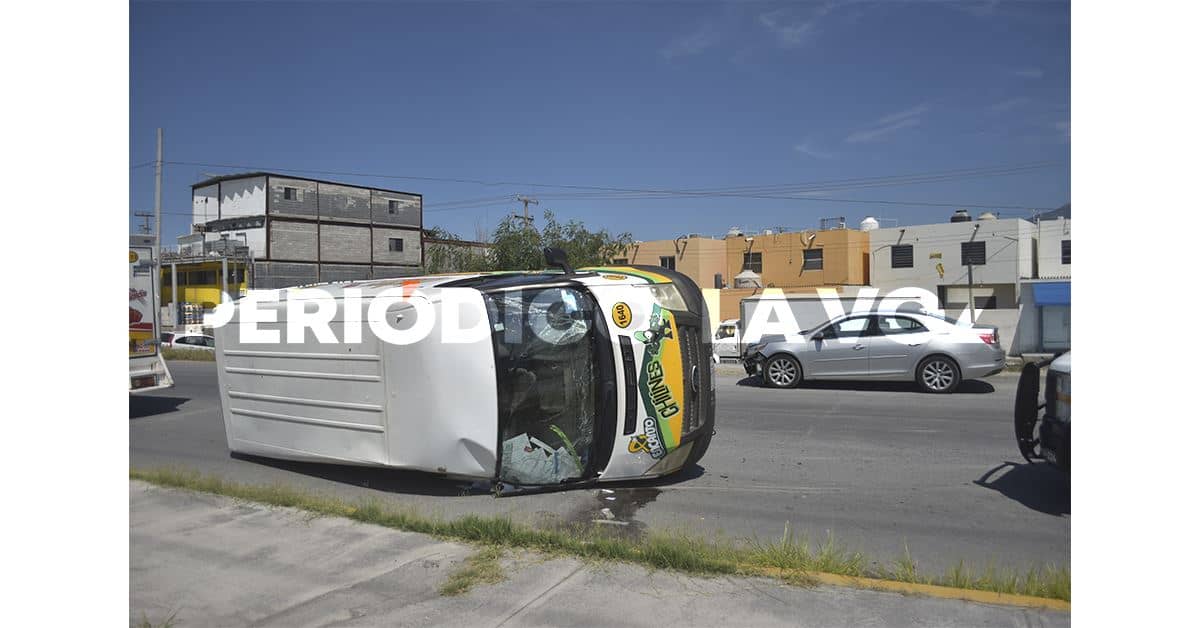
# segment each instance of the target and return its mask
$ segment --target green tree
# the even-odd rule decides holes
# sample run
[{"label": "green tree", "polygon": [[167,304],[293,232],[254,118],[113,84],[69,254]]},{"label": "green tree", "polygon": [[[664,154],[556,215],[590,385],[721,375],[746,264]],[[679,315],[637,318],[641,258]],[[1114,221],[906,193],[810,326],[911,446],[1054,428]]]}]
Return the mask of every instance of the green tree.
[{"label": "green tree", "polygon": [[425,230],[425,271],[431,274],[454,272],[479,272],[491,270],[492,266],[489,253],[485,251],[481,251],[478,247],[458,246],[441,242],[431,242],[427,240],[460,240],[457,235],[439,227],[434,227]]},{"label": "green tree", "polygon": [[[486,255],[473,254],[463,247],[455,247],[442,244],[432,244],[426,247],[426,270],[431,273],[456,271],[471,272],[498,270],[540,270],[546,267],[543,251],[544,246],[564,249],[573,268],[604,264],[632,244],[632,235],[627,232],[613,236],[605,229],[590,231],[583,222],[576,220],[560,223],[550,210],[546,210],[543,215],[544,225],[540,231],[518,216],[508,216],[499,223],[490,242],[492,246]],[[455,235],[438,228],[429,230],[429,237],[443,239],[459,239]]]}]

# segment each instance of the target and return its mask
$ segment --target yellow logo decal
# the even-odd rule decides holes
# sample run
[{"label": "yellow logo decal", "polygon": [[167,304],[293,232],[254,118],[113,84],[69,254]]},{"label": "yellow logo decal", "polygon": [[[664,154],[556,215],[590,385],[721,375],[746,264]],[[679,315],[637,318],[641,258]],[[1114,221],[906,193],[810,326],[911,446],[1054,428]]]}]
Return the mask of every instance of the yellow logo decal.
[{"label": "yellow logo decal", "polygon": [[624,302],[617,302],[612,309],[612,317],[615,324],[621,328],[625,328],[629,326],[632,321],[632,315],[630,307]]},{"label": "yellow logo decal", "polygon": [[617,281],[625,280],[627,277],[622,275],[606,274],[601,276],[605,279]]},{"label": "yellow logo decal", "polygon": [[138,254],[134,251],[129,251],[129,263],[135,263],[137,262],[139,258]]}]

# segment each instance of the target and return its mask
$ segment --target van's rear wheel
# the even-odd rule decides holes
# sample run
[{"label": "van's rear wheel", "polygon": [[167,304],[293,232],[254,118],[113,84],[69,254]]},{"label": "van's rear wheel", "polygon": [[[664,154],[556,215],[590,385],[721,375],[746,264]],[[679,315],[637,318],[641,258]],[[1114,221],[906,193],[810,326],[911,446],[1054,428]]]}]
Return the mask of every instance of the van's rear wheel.
[{"label": "van's rear wheel", "polygon": [[797,360],[791,356],[784,354],[779,354],[768,359],[763,367],[763,381],[767,386],[775,388],[791,388],[797,386],[801,379],[801,369]]}]

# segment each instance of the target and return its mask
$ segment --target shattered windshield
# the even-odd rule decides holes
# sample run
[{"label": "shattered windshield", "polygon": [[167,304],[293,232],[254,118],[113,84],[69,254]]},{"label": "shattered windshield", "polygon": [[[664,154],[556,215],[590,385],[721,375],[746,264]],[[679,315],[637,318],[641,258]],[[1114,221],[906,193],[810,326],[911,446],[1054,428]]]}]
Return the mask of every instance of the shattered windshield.
[{"label": "shattered windshield", "polygon": [[523,485],[554,484],[582,478],[589,465],[599,404],[597,389],[599,382],[596,360],[596,313],[592,300],[579,290],[568,287],[545,287],[486,294],[497,364],[501,453],[500,481]]}]

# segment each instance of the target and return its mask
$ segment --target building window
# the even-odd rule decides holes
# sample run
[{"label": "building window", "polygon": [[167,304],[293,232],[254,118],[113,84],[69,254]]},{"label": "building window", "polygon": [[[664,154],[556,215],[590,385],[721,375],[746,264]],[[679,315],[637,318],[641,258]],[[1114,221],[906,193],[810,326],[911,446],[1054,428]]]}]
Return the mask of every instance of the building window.
[{"label": "building window", "polygon": [[961,242],[961,265],[966,266],[970,265],[974,266],[986,264],[986,242],[982,241]]},{"label": "building window", "polygon": [[803,270],[823,270],[823,249],[818,248],[816,249],[805,249],[803,252]]},{"label": "building window", "polygon": [[396,200],[388,200],[388,214],[397,214],[400,209],[400,201]]},{"label": "building window", "polygon": [[290,201],[294,201],[299,200],[299,192],[298,188],[292,187],[283,187],[283,194],[284,200]]},{"label": "building window", "polygon": [[913,268],[914,264],[914,246],[910,244],[906,245],[893,245],[891,248],[891,268]]},{"label": "building window", "polygon": [[1061,241],[1061,263],[1065,265],[1071,265],[1071,240],[1067,239]]},{"label": "building window", "polygon": [[675,269],[675,261],[676,261],[674,256],[660,256],[660,263],[659,261],[661,267],[673,270]]},{"label": "building window", "polygon": [[191,271],[187,273],[187,285],[196,286],[207,285],[211,286],[217,284],[219,272],[215,270],[207,270],[203,271]]},{"label": "building window", "polygon": [[612,264],[617,265],[628,265],[628,258],[615,258],[612,260]]},{"label": "building window", "polygon": [[404,249],[403,244],[404,244],[403,239],[399,238],[389,238],[389,251],[396,252],[403,252]]},{"label": "building window", "polygon": [[762,271],[762,252],[757,253],[745,253],[743,259],[743,270],[750,270],[761,275]]}]

